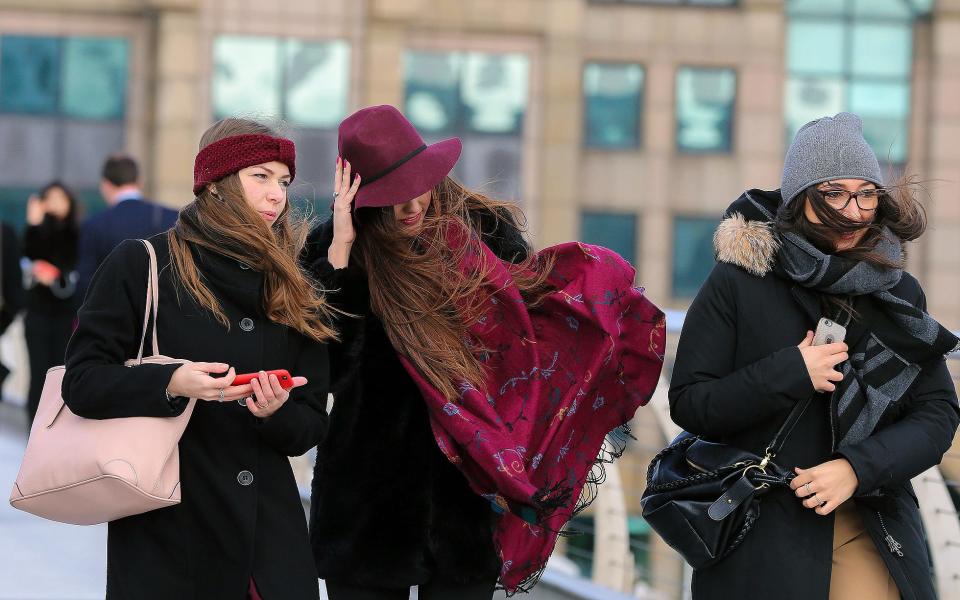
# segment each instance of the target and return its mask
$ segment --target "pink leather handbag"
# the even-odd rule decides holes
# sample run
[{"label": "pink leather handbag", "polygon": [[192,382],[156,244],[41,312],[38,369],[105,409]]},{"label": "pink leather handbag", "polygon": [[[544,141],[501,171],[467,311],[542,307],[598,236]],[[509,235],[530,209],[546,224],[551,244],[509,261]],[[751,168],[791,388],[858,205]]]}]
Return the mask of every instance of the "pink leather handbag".
[{"label": "pink leather handbag", "polygon": [[[191,398],[185,411],[178,417],[137,417],[96,420],[78,417],[65,406],[61,396],[61,386],[65,368],[57,365],[47,372],[41,398],[19,473],[13,487],[10,502],[13,507],[55,521],[76,524],[95,524],[178,504],[181,499],[178,444],[193,411],[196,400]],[[142,240],[150,257],[150,264],[146,306],[138,356],[124,363],[130,367],[146,363],[165,364],[187,362],[159,355],[155,323],[158,312],[158,272],[155,251],[148,241]],[[142,356],[151,312],[153,317],[152,338],[153,356]]]}]

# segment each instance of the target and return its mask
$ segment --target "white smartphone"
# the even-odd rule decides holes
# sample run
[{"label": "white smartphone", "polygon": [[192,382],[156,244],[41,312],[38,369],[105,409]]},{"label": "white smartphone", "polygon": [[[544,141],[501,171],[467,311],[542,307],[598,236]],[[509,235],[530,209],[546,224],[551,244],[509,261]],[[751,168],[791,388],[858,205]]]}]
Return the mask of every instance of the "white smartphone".
[{"label": "white smartphone", "polygon": [[814,346],[835,343],[843,342],[846,334],[846,328],[833,321],[825,318],[821,318],[817,326],[814,338],[812,343]]}]

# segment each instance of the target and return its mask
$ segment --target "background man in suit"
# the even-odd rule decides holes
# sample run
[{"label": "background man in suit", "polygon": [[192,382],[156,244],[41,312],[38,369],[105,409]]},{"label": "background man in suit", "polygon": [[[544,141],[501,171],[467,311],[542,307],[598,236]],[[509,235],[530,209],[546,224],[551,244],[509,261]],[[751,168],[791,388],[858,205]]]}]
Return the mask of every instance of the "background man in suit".
[{"label": "background man in suit", "polygon": [[142,192],[138,166],[134,158],[119,154],[108,157],[103,167],[100,191],[108,206],[106,210],[92,216],[83,225],[80,235],[78,259],[78,289],[77,298],[82,302],[88,285],[98,267],[114,248],[126,239],[142,239],[170,229],[177,219],[178,212],[146,200]]}]

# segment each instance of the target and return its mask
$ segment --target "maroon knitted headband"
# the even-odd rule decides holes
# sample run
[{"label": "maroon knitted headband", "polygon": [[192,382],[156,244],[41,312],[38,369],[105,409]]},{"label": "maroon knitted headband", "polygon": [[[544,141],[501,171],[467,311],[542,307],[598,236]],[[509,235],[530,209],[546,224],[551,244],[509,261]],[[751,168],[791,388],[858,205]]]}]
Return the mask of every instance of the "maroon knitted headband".
[{"label": "maroon knitted headband", "polygon": [[206,185],[247,167],[267,162],[276,161],[286,164],[290,171],[291,181],[295,175],[295,144],[289,139],[259,134],[245,134],[225,138],[208,145],[198,153],[195,160],[193,194],[198,194]]}]

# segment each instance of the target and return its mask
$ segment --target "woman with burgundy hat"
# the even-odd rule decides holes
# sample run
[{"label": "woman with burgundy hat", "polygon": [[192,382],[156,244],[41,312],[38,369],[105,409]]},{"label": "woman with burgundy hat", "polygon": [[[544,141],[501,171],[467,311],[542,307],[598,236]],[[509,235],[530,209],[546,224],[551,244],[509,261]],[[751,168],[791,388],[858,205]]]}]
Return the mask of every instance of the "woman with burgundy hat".
[{"label": "woman with burgundy hat", "polygon": [[[148,251],[140,241],[128,240],[115,249],[96,274],[80,312],[78,329],[68,345],[63,401],[79,416],[98,419],[140,416],[162,417],[182,414],[190,397],[198,399],[178,448],[183,501],[178,505],[113,521],[108,526],[107,599],[316,599],[320,595],[303,509],[288,457],[302,454],[323,440],[327,429],[328,360],[326,342],[336,337],[329,323],[331,311],[299,267],[298,258],[307,234],[306,224],[290,214],[286,191],[295,174],[295,145],[261,124],[241,119],[223,119],[203,135],[194,170],[194,200],[182,209],[174,229],[148,239],[155,250],[159,272],[159,306],[156,329],[161,354],[191,361],[186,364],[123,366],[124,360],[137,354],[148,278]],[[293,375],[292,389],[282,387],[276,376],[263,371],[283,368]],[[233,385],[235,373],[259,373],[249,384]]]},{"label": "woman with burgundy hat", "polygon": [[[498,584],[511,593],[533,586],[553,548],[559,529],[591,499],[604,462],[622,452],[623,426],[654,391],[663,360],[663,314],[633,287],[634,270],[616,254],[601,248],[571,242],[534,254],[521,235],[522,214],[513,206],[465,188],[448,176],[462,151],[459,139],[450,139],[428,146],[401,113],[391,106],[374,106],[351,115],[340,125],[333,216],[310,235],[306,257],[336,308],[351,315],[338,318],[344,343],[331,347],[331,365],[346,384],[335,390],[329,437],[319,449],[312,489],[311,537],[317,566],[331,599],[407,598],[410,586],[419,585],[419,598],[487,599]],[[614,429],[620,433],[604,448],[604,437]]]}]

